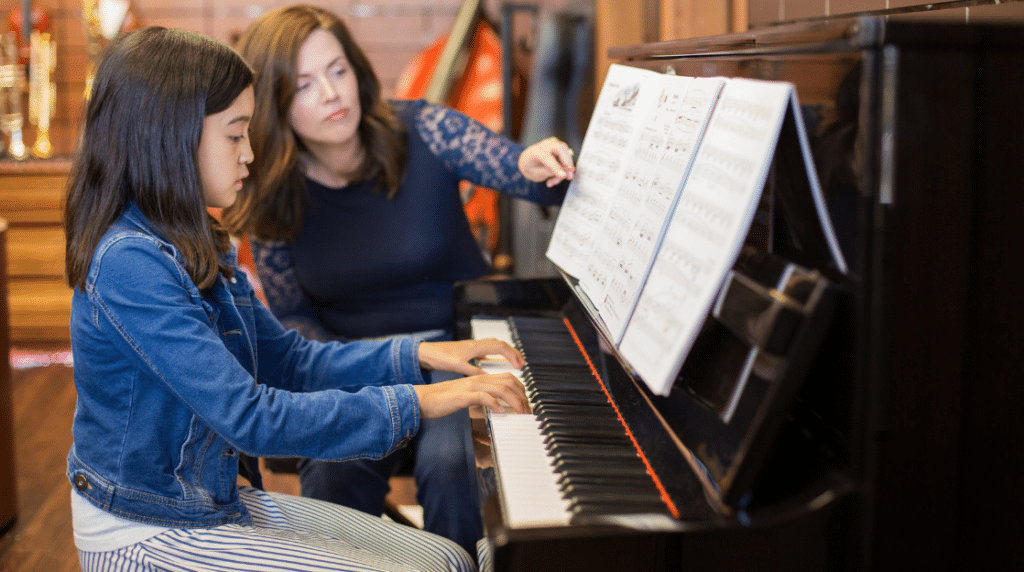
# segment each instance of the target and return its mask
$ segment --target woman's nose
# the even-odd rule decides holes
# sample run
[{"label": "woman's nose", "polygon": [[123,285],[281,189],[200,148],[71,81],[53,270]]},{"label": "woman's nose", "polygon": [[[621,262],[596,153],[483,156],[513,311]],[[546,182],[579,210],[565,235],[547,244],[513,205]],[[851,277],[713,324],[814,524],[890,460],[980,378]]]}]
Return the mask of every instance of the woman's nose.
[{"label": "woman's nose", "polygon": [[321,75],[318,79],[320,85],[321,93],[323,96],[325,101],[333,100],[338,96],[338,92],[332,82],[325,76]]}]

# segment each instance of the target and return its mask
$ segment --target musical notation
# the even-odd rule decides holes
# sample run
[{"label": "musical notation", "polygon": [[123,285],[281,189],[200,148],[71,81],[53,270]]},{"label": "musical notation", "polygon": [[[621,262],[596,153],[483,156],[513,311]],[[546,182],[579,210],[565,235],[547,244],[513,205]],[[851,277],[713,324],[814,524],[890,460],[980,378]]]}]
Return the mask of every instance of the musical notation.
[{"label": "musical notation", "polygon": [[[754,215],[785,117],[796,117],[798,134],[802,129],[792,84],[738,79],[672,77],[636,68],[612,65],[583,145],[576,176],[558,217],[547,257],[578,282],[608,331],[610,340],[655,393],[666,394],[737,254]],[[812,165],[805,165],[816,202],[822,201]],[[810,162],[808,149],[802,149],[805,163]]]},{"label": "musical notation", "polygon": [[782,120],[793,97],[791,84],[730,79],[721,92],[717,105],[697,150],[692,169],[684,184],[661,243],[619,345],[619,350],[655,393],[667,393],[729,269],[734,262],[753,216],[779,134]]},{"label": "musical notation", "polygon": [[[570,236],[585,234],[589,236],[586,248],[570,248],[563,244],[570,240],[553,237],[548,256],[554,263],[579,280],[580,288],[594,303],[616,341],[621,337],[652,263],[652,257],[694,158],[694,153],[724,80],[720,78],[693,78],[663,75],[645,70],[614,65],[610,69],[580,153],[577,176],[556,222],[555,235],[569,225],[577,228]],[[603,210],[595,221],[598,203]],[[631,114],[627,118],[622,111],[627,108]]]},{"label": "musical notation", "polygon": [[[640,205],[647,183],[643,179],[648,174],[634,166],[626,173],[623,166],[636,160],[635,151],[644,123],[659,95],[650,81],[661,74],[614,64],[609,70],[580,151],[576,176],[571,184],[553,231],[546,257],[572,276],[599,276],[585,271],[594,259],[594,249],[606,248],[597,242],[609,213],[617,208],[616,201],[624,199]],[[587,236],[586,240],[554,240],[560,232],[576,237]],[[582,245],[587,248],[566,248],[567,243]]]}]

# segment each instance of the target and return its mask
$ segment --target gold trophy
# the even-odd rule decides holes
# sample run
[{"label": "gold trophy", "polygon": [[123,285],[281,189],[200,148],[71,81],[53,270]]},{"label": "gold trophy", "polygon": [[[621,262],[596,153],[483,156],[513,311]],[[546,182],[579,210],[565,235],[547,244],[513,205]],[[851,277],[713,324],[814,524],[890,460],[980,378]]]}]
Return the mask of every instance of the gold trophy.
[{"label": "gold trophy", "polygon": [[51,80],[56,65],[56,44],[50,40],[50,34],[32,31],[30,45],[31,53],[29,111],[30,122],[36,127],[36,140],[31,152],[36,158],[46,159],[52,157],[53,151],[49,136],[50,121],[55,114],[56,86]]},{"label": "gold trophy", "polygon": [[85,97],[87,101],[90,95],[96,66],[101,53],[107,44],[121,34],[139,28],[139,23],[128,0],[82,0],[82,13],[89,57],[86,73]]},{"label": "gold trophy", "polygon": [[90,95],[96,67],[99,56],[106,42],[101,30],[98,4],[97,0],[82,0],[82,12],[85,35],[87,39],[87,49],[89,56],[86,72],[84,97],[87,101]]},{"label": "gold trophy", "polygon": [[[3,35],[0,53],[0,129],[9,139],[9,150],[10,156],[17,160],[25,160],[28,156],[28,150],[23,142],[22,131],[24,124],[24,117],[22,111],[22,94],[24,90],[25,78],[24,66],[20,64],[14,33],[9,32]],[[2,140],[0,140],[0,151],[2,151]]]}]

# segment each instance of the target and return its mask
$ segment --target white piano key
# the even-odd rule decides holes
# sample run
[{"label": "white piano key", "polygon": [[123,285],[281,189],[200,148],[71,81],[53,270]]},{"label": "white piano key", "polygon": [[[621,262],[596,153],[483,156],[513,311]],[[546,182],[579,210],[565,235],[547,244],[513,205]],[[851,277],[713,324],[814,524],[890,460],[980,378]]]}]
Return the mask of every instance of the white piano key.
[{"label": "white piano key", "polygon": [[[551,458],[547,454],[538,420],[531,414],[499,413],[488,411],[492,455],[507,525],[513,528],[561,525],[568,525],[570,517],[568,502],[561,496]],[[473,339],[492,337],[511,343],[511,332],[505,319],[472,319],[471,325]],[[511,367],[504,359],[488,359],[479,361],[480,367],[489,373],[510,371],[521,379],[520,371]]]},{"label": "white piano key", "polygon": [[490,413],[488,417],[490,425],[492,454],[506,519],[511,528],[559,525],[567,525],[570,517],[568,502],[561,496],[557,482],[557,476],[546,453],[538,420],[531,414],[500,414]]}]

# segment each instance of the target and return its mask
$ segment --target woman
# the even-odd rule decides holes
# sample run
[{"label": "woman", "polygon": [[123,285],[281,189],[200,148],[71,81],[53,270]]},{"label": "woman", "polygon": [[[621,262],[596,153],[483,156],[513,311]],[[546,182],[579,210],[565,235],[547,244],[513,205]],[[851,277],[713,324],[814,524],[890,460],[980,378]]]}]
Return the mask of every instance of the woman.
[{"label": "woman", "polygon": [[[340,19],[324,9],[301,5],[278,8],[257,19],[241,36],[236,47],[256,70],[256,109],[251,128],[254,142],[253,176],[224,218],[233,232],[251,236],[256,267],[270,307],[285,325],[317,340],[374,338],[407,333],[432,341],[452,338],[452,284],[459,280],[479,278],[489,272],[464,215],[458,184],[461,179],[546,205],[559,204],[573,171],[571,150],[562,142],[551,138],[525,150],[458,112],[422,101],[382,101],[380,83],[366,57]],[[464,412],[425,424],[413,447],[379,462],[359,461],[344,463],[300,462],[301,493],[380,515],[390,475],[412,456],[418,499],[424,511],[424,527],[471,548],[482,533],[468,416]]]},{"label": "woman", "polygon": [[[75,538],[83,570],[452,570],[474,570],[471,557],[449,540],[328,503],[237,486],[240,456],[304,456],[322,459],[380,458],[403,446],[417,433],[423,418],[441,417],[472,404],[499,407],[499,401],[525,412],[525,393],[514,377],[484,376],[466,360],[497,352],[518,363],[516,351],[500,341],[426,343],[409,337],[380,342],[314,343],[283,327],[258,300],[245,277],[237,269],[229,236],[206,210],[232,205],[253,157],[247,133],[254,106],[252,71],[233,49],[196,34],[150,27],[116,40],[98,68],[87,109],[80,150],[72,169],[65,208],[68,282],[74,289],[70,326],[78,397],[68,464]],[[424,385],[420,368],[449,370],[474,375],[440,385]]]}]

